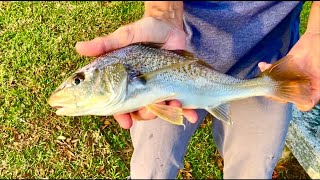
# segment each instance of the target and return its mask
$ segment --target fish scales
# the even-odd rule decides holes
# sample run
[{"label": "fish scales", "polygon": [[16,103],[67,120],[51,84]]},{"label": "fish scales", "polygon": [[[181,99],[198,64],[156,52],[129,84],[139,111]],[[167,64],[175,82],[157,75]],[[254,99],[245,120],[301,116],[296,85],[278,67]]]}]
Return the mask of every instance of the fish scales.
[{"label": "fish scales", "polygon": [[231,125],[231,122],[227,104],[232,101],[257,96],[264,96],[278,98],[289,102],[302,103],[313,103],[309,97],[311,89],[308,85],[310,81],[304,73],[300,71],[292,62],[292,57],[285,57],[268,69],[258,77],[250,80],[238,79],[219,72],[215,70],[189,52],[178,50],[172,51],[140,45],[131,45],[126,47],[107,53],[86,66],[78,70],[71,76],[64,81],[49,98],[49,104],[53,107],[58,107],[57,114],[71,116],[98,115],[110,115],[135,111],[143,107],[147,108],[163,119],[171,123],[181,125],[183,124],[182,109],[170,107],[156,104],[156,103],[164,100],[177,99],[181,101],[183,108],[201,109],[205,109],[215,117]]},{"label": "fish scales", "polygon": [[[140,72],[145,73],[174,64],[183,62],[188,59],[173,52],[160,49],[149,48],[149,47],[134,45],[136,46],[130,46],[120,50],[117,50],[99,58],[95,62],[92,66],[94,66],[93,68],[101,67],[102,68],[107,65],[114,63],[119,62],[129,65]],[[191,64],[175,69],[170,72],[178,76],[180,80],[187,78],[197,79],[195,78],[202,77],[217,83],[224,83],[228,84],[232,83],[241,82],[241,80],[215,72],[198,64]],[[113,61],[109,59],[110,55],[112,57],[117,57]],[[81,70],[86,70],[85,68]]]}]

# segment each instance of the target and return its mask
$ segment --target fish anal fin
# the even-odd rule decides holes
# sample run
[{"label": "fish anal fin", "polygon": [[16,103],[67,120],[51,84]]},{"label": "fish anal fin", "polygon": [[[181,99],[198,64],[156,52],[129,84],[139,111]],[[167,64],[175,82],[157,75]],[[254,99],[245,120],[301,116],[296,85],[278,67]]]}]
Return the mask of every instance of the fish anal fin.
[{"label": "fish anal fin", "polygon": [[209,107],[205,109],[212,115],[218,119],[228,124],[229,125],[231,125],[233,123],[230,116],[229,104],[224,104],[217,106],[213,107]]},{"label": "fish anal fin", "polygon": [[173,124],[180,125],[184,125],[183,122],[183,113],[182,109],[178,107],[174,107],[166,105],[156,104],[150,104],[145,107],[156,115],[164,120],[169,122]]}]

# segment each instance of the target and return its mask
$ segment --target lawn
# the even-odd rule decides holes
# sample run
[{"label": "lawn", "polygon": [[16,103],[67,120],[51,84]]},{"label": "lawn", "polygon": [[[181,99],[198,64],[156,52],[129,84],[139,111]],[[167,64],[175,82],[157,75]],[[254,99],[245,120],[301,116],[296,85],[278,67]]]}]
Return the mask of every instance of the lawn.
[{"label": "lawn", "polygon": [[[81,117],[62,117],[55,115],[54,111],[47,103],[47,98],[62,81],[67,76],[75,70],[89,63],[93,58],[82,57],[77,54],[74,47],[76,42],[90,39],[110,33],[122,25],[132,22],[140,18],[143,13],[143,2],[0,2],[0,138],[0,178],[122,178],[126,178],[129,174],[129,163],[133,148],[132,148],[129,131],[120,128],[112,117],[97,117],[93,116]],[[221,179],[223,162],[218,153],[211,135],[211,122],[210,115],[193,137],[185,158],[185,168],[179,172],[179,178],[214,178]],[[284,161],[278,164],[274,178],[308,178],[295,159],[291,157],[290,161]],[[301,32],[305,31],[310,2],[304,6],[301,18]]]}]

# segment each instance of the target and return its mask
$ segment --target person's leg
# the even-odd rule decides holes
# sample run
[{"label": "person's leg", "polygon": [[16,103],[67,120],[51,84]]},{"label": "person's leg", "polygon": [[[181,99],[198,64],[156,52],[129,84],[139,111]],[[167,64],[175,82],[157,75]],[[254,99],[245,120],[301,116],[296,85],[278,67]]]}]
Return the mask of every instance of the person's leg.
[{"label": "person's leg", "polygon": [[256,179],[260,178],[265,179],[271,179],[274,168],[280,157],[285,144],[285,140],[292,114],[292,104],[287,104],[279,103],[263,97],[257,97],[233,102],[232,101],[230,110],[231,112],[231,117],[234,123],[230,126],[225,124],[220,121],[214,119],[213,128],[213,135],[219,151],[224,160],[224,170],[223,168],[224,179],[237,178],[252,178]]},{"label": "person's leg", "polygon": [[130,129],[134,150],[131,160],[130,179],[175,179],[180,169],[183,168],[183,160],[190,140],[195,131],[202,122],[207,113],[203,110],[197,110],[199,118],[196,124],[192,124],[184,119],[184,122],[186,126],[185,131],[183,126],[174,125],[159,118],[147,121],[135,121],[131,129]]}]

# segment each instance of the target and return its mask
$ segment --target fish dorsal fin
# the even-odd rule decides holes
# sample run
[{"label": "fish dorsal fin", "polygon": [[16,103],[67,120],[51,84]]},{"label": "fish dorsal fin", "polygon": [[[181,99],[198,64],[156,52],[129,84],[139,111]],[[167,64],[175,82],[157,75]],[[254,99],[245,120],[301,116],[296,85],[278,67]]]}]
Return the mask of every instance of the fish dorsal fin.
[{"label": "fish dorsal fin", "polygon": [[206,62],[202,60],[198,60],[197,63],[204,66],[213,70],[217,70],[215,69],[210,65]]},{"label": "fish dorsal fin", "polygon": [[180,125],[184,125],[183,122],[183,113],[182,108],[169,106],[167,105],[154,104],[150,104],[145,107],[156,115],[164,120],[169,122],[173,124]]},{"label": "fish dorsal fin", "polygon": [[184,50],[170,50],[168,51],[174,52],[174,53],[184,57],[187,59],[192,60],[196,60],[198,64],[202,65],[213,70],[216,70],[213,67],[206,62],[201,59],[197,58],[194,54],[188,51]]},{"label": "fish dorsal fin", "polygon": [[[182,56],[187,59],[190,60],[196,60],[198,64],[202,65],[213,70],[217,70],[213,68],[213,67],[203,60],[198,58],[192,53],[188,51],[180,49],[175,49],[177,50],[166,50],[172,52],[178,55]],[[144,42],[137,42],[139,43],[134,43],[130,45],[140,45],[152,48],[156,48],[161,49],[164,44],[164,43],[145,42]]]},{"label": "fish dorsal fin", "polygon": [[161,68],[155,70],[144,74],[139,76],[139,78],[144,78],[142,79],[148,80],[153,77],[157,75],[162,72],[172,69],[182,67],[197,61],[198,60],[188,60],[186,61],[182,61],[184,62],[177,63]]},{"label": "fish dorsal fin", "polygon": [[229,125],[231,125],[233,123],[229,115],[230,114],[229,107],[231,105],[227,104],[223,104],[215,107],[210,107],[206,108],[207,111],[215,117],[220,120],[228,124]]},{"label": "fish dorsal fin", "polygon": [[176,49],[178,50],[167,50],[170,51],[176,54],[184,57],[188,59],[194,59],[195,58],[194,54],[188,51],[180,49]]}]

